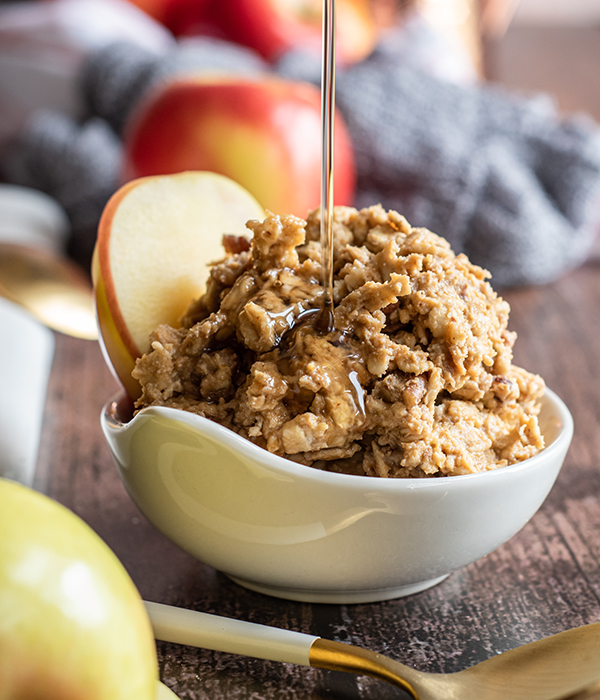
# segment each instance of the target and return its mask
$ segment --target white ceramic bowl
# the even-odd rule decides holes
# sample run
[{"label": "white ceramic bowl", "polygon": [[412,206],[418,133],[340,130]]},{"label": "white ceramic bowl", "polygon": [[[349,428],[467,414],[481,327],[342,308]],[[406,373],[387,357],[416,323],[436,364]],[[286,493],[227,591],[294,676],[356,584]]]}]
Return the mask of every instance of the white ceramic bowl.
[{"label": "white ceramic bowl", "polygon": [[330,473],[303,466],[269,453],[210,420],[180,410],[158,407],[145,408],[130,422],[121,422],[118,399],[106,404],[101,424],[121,477],[129,493],[146,517],[174,543],[244,586],[274,596],[303,601],[335,603],[373,602],[419,592],[443,580],[449,573],[488,554],[520,530],[542,504],[559,473],[573,434],[572,417],[562,401],[547,389],[540,418],[547,446],[541,453],[521,463],[480,474],[427,479],[384,479]]}]

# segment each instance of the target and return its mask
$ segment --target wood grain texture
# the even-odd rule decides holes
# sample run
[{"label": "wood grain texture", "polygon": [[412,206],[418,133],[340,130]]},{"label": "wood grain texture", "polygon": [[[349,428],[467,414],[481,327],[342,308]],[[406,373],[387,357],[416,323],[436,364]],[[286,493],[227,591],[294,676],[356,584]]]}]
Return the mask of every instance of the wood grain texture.
[{"label": "wood grain texture", "polygon": [[[575,437],[560,478],[540,511],[514,538],[487,557],[455,573],[437,587],[412,597],[368,605],[314,605],[283,601],[242,589],[218,572],[186,555],[148,524],[130,500],[119,479],[100,430],[99,417],[102,406],[117,389],[95,343],[57,336],[56,354],[49,389],[36,486],[74,510],[100,534],[120,558],[147,599],[310,633],[376,650],[422,670],[454,672],[513,647],[569,628],[600,620],[600,355],[600,267],[593,261],[553,285],[505,293],[512,308],[510,327],[519,333],[515,353],[518,363],[541,374],[570,407],[575,420]],[[355,700],[402,698],[401,692],[374,680],[159,643],[160,676],[184,700]],[[586,694],[585,700],[600,700],[600,691]]]}]

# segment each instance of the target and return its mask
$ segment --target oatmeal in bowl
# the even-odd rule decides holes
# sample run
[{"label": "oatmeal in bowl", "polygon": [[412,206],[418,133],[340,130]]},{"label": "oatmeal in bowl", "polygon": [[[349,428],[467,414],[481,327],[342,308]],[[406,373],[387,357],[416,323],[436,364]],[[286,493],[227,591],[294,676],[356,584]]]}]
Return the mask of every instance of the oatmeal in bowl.
[{"label": "oatmeal in bowl", "polygon": [[[412,228],[400,214],[374,206],[366,209],[336,208],[334,228],[332,309],[323,304],[319,213],[313,212],[308,219],[271,215],[247,223],[254,237],[224,236],[225,257],[211,267],[205,290],[183,313],[180,323],[158,325],[145,348],[125,341],[106,354],[123,368],[130,357],[135,386],[107,403],[101,417],[102,428],[123,483],[142,512],[164,534],[188,553],[252,590],[294,600],[330,603],[372,602],[416,593],[436,584],[456,570],[490,553],[520,530],[543,503],[561,468],[574,430],[569,410],[539,377],[512,364],[513,334],[507,329],[509,306],[491,288],[486,272],[451,250],[445,239],[425,229]],[[124,326],[107,291],[115,323],[104,322],[105,333]],[[163,225],[170,220],[161,210],[156,247],[164,251]],[[140,237],[157,261],[156,249]]]},{"label": "oatmeal in bowl", "polygon": [[250,221],[253,238],[225,237],[226,258],[212,267],[205,294],[191,304],[178,329],[164,324],[152,333],[149,352],[138,360],[133,374],[143,389],[135,407],[162,406],[183,409],[213,420],[271,453],[318,469],[372,477],[413,478],[464,475],[487,471],[524,461],[545,447],[537,417],[545,387],[542,378],[512,364],[513,334],[507,329],[509,306],[490,286],[487,273],[453,251],[443,238],[425,229],[411,227],[400,214],[375,206],[364,210],[336,207],[334,217],[334,318],[325,330],[318,312],[322,298],[319,212],[312,212],[306,222],[296,217],[270,215],[262,222]]}]

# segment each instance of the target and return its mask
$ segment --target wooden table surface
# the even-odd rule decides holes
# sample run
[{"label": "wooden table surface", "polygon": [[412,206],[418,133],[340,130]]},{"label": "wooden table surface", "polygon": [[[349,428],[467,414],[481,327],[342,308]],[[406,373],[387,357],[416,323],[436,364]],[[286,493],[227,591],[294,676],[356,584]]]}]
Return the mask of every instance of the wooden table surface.
[{"label": "wooden table surface", "polygon": [[[329,605],[288,602],[245,590],[211,568],[183,553],[150,525],[131,502],[118,477],[99,427],[100,408],[118,387],[106,367],[97,344],[58,335],[35,486],[75,511],[99,533],[124,563],[144,598],[260,623],[288,628],[360,645],[389,655],[423,671],[454,672],[511,648],[572,627],[600,621],[600,261],[594,260],[551,285],[506,292],[512,308],[510,327],[519,333],[514,355],[517,363],[541,374],[571,409],[575,423],[575,437],[558,481],[540,511],[513,539],[485,558],[457,571],[437,587],[411,597],[373,604]],[[382,700],[405,697],[400,691],[375,680],[158,643],[161,678],[180,698],[191,700],[343,700],[375,698]]]}]

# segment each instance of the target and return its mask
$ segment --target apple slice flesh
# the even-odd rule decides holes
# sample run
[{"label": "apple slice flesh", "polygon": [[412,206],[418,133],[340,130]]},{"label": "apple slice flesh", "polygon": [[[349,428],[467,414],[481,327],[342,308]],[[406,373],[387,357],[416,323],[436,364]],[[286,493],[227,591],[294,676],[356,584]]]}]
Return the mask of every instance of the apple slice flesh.
[{"label": "apple slice flesh", "polygon": [[247,235],[245,225],[248,220],[265,218],[264,211],[255,199],[242,187],[228,178],[211,172],[184,172],[171,175],[147,177],[127,183],[111,199],[106,206],[100,222],[93,264],[93,275],[101,340],[107,359],[130,396],[135,399],[140,393],[139,385],[131,376],[135,360],[149,348],[149,335],[158,325],[166,323],[175,326],[190,303],[204,291],[210,264],[224,257],[222,234]]}]

